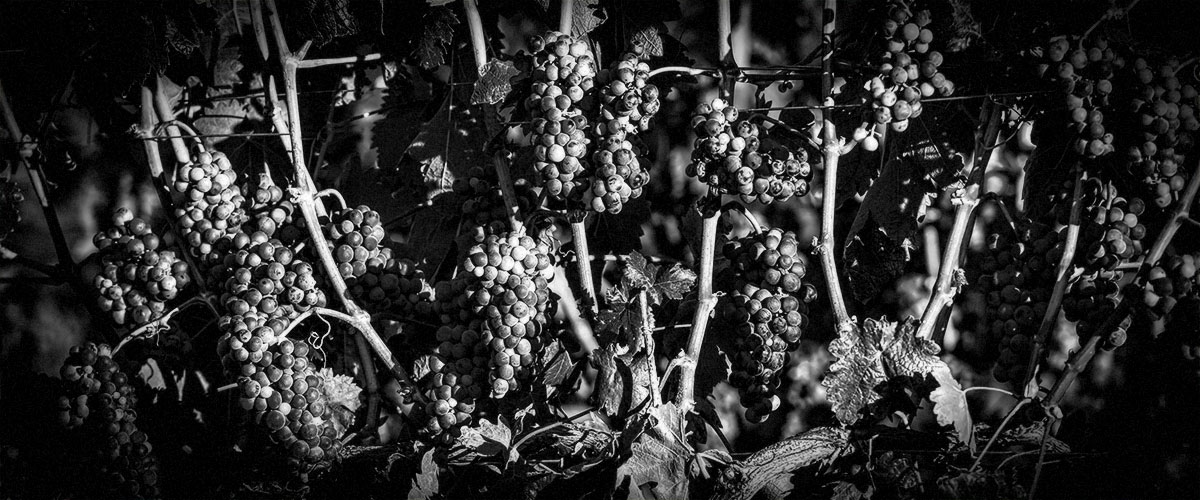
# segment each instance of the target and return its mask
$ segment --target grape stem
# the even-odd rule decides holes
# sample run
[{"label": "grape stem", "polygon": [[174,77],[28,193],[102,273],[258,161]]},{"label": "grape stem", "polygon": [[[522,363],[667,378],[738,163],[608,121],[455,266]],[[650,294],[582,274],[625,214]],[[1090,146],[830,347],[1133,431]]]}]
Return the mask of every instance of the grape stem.
[{"label": "grape stem", "polygon": [[[838,136],[829,110],[823,110],[821,114],[822,128],[821,142],[824,159],[824,184],[822,206],[822,224],[819,245],[817,250],[825,277],[832,310],[835,316],[838,332],[854,327],[854,321],[849,315],[842,291],[835,258],[834,239],[834,226],[836,207],[837,175],[838,164],[843,143]],[[824,0],[822,12],[823,32],[823,43],[827,48],[822,60],[821,91],[824,105],[833,105],[832,90],[832,55],[834,51],[834,28],[836,24],[836,0]]]},{"label": "grape stem", "polygon": [[[349,295],[348,288],[334,260],[319,219],[315,185],[304,164],[302,135],[298,101],[297,68],[311,44],[306,41],[295,54],[288,49],[274,0],[266,0],[279,57],[282,62],[292,151],[293,165],[298,186],[291,189],[296,203],[301,210],[315,251],[319,258],[321,266],[335,293],[348,313],[344,319],[364,336],[372,349],[399,384],[420,401],[425,397],[413,389],[406,370],[397,362],[387,345],[375,330],[370,320],[370,315],[360,307]],[[391,401],[398,406],[403,404],[399,397]]]},{"label": "grape stem", "polygon": [[968,471],[968,473],[972,472],[978,469],[988,452],[1002,434],[1004,429],[1007,425],[1024,405],[1032,401],[1028,399],[1020,399],[1008,413],[995,430],[988,442],[978,456],[973,464]]},{"label": "grape stem", "polygon": [[508,156],[506,151],[499,151],[493,158],[496,170],[498,182],[509,219],[510,227],[515,229],[520,226],[520,220],[519,205],[517,201],[512,179]]},{"label": "grape stem", "polygon": [[[1090,363],[1096,353],[1100,340],[1114,330],[1127,319],[1127,315],[1133,306],[1132,301],[1128,296],[1123,296],[1117,307],[1103,322],[1092,337],[1088,339],[1081,349],[1071,354],[1065,366],[1064,372],[1051,388],[1043,402],[1043,406],[1048,407],[1056,406],[1060,403],[1075,380]],[[1150,251],[1143,260],[1142,266],[1134,280],[1136,285],[1144,285],[1151,269],[1156,266],[1185,219],[1190,216],[1190,209],[1200,188],[1200,161],[1192,172],[1183,196],[1177,204],[1174,213],[1155,241]]]},{"label": "grape stem", "polygon": [[[36,141],[26,140],[21,131],[1,80],[0,83],[0,113],[3,117],[8,132],[13,141],[21,145],[18,149],[18,157],[25,168],[39,202],[51,236],[59,262],[57,266],[67,275],[75,275],[75,263],[56,212],[50,201],[46,188],[46,176],[39,161],[33,159],[37,146]],[[82,283],[73,283],[77,291],[83,291]]]},{"label": "grape stem", "polygon": [[920,339],[931,339],[939,332],[941,324],[939,320],[944,310],[953,304],[954,298],[966,279],[962,275],[960,258],[964,247],[970,239],[972,216],[979,203],[979,191],[991,145],[996,142],[998,137],[1000,116],[990,101],[985,101],[980,111],[981,128],[977,129],[975,147],[969,162],[970,168],[966,185],[956,193],[953,202],[955,209],[955,216],[951,232],[948,238],[930,300],[923,312],[916,336]]},{"label": "grape stem", "polygon": [[751,227],[754,234],[759,235],[763,234],[763,227],[759,222],[755,215],[744,205],[736,200],[728,202],[721,208],[722,212],[727,212],[732,211],[741,215],[748,223]]},{"label": "grape stem", "polygon": [[212,297],[207,294],[201,294],[190,298],[164,314],[159,318],[153,321],[147,323],[131,331],[121,339],[119,343],[112,349],[114,355],[125,345],[134,340],[142,338],[147,338],[146,333],[156,333],[160,329],[169,328],[169,321],[177,314],[195,305],[206,305],[210,311],[216,316],[221,315],[211,301]]},{"label": "grape stem", "polygon": [[567,215],[572,234],[572,241],[576,256],[576,263],[579,275],[581,292],[583,296],[581,301],[587,313],[594,319],[598,313],[598,303],[595,285],[591,267],[591,258],[588,245],[585,222],[587,212],[583,210],[573,210]]},{"label": "grape stem", "polygon": [[52,266],[23,256],[1,245],[0,246],[0,261],[10,262],[25,266],[56,280],[66,281],[66,276],[64,272],[56,266]]},{"label": "grape stem", "polygon": [[1056,321],[1068,283],[1072,275],[1074,257],[1077,249],[1081,222],[1083,185],[1087,178],[1086,173],[1082,168],[1078,168],[1075,178],[1074,190],[1071,201],[1071,212],[1062,254],[1056,272],[1056,279],[1047,309],[1035,336],[1023,379],[1020,387],[1026,387],[1035,378],[1045,343]]},{"label": "grape stem", "polygon": [[[487,46],[480,15],[477,0],[463,0],[463,4],[466,14],[477,73],[481,74],[487,62]],[[570,1],[564,1],[564,3],[573,3]]]},{"label": "grape stem", "polygon": [[[707,329],[707,324],[716,307],[717,298],[713,293],[713,270],[718,224],[721,214],[719,193],[710,190],[707,197],[700,199],[699,207],[703,216],[700,252],[698,256],[699,270],[697,281],[697,304],[685,352],[671,362],[663,379],[664,383],[668,378],[672,365],[678,365],[681,374],[675,401],[683,414],[690,412],[695,405],[695,376]],[[718,0],[718,20],[717,24],[718,58],[719,63],[732,63],[732,50],[731,43],[732,29],[730,0]],[[721,94],[732,104],[735,87],[732,79],[721,78]]]},{"label": "grape stem", "polygon": [[352,56],[336,58],[310,59],[301,61],[297,64],[299,69],[314,68],[333,65],[343,65],[360,64],[375,61],[382,59],[382,55],[378,53],[373,53],[360,56]]},{"label": "grape stem", "polygon": [[[267,111],[270,116],[275,131],[281,134],[280,138],[286,152],[290,155],[292,154],[292,145],[288,129],[278,97],[278,93],[274,75],[268,75],[266,93],[268,97],[267,104]],[[270,53],[262,10],[262,0],[250,0],[252,27],[264,62],[270,60]]]},{"label": "grape stem", "polygon": [[575,0],[560,0],[560,6],[559,27],[558,31],[566,35],[570,36],[572,31],[574,14],[573,11]]},{"label": "grape stem", "polygon": [[[168,79],[160,73],[156,79],[156,84],[153,97],[154,107],[161,122],[172,122],[176,119],[175,114],[166,96],[165,89]],[[191,163],[191,157],[178,125],[177,124],[166,125],[166,131],[171,143],[177,164],[184,165]]]},{"label": "grape stem", "polygon": [[342,194],[338,190],[334,189],[325,189],[318,192],[315,197],[319,198],[330,197],[335,199],[338,203],[339,208],[344,209],[348,208],[347,203]]},{"label": "grape stem", "polygon": [[650,408],[659,408],[662,403],[657,370],[657,361],[653,336],[654,326],[654,317],[649,305],[648,294],[645,289],[638,292],[637,300],[640,314],[642,319],[640,332],[642,345],[649,360],[649,379],[647,384],[650,395]]}]

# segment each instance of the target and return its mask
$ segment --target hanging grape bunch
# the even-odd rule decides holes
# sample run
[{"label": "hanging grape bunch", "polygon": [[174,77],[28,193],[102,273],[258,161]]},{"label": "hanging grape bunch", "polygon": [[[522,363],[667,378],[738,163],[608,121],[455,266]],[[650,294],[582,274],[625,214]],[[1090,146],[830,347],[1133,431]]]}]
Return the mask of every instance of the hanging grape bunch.
[{"label": "hanging grape bunch", "polygon": [[728,242],[723,251],[731,264],[729,270],[733,274],[734,287],[727,300],[723,301],[722,319],[734,327],[736,353],[732,358],[733,369],[729,382],[740,391],[742,405],[747,409],[746,418],[752,422],[762,422],[782,404],[775,392],[779,384],[778,372],[785,364],[788,352],[798,345],[803,329],[809,324],[807,303],[815,299],[816,289],[803,281],[806,270],[804,261],[798,256],[798,243],[793,233],[772,229],[766,233],[753,235]]},{"label": "hanging grape bunch", "polygon": [[269,237],[278,239],[287,244],[293,244],[307,237],[302,217],[295,217],[295,207],[291,200],[286,200],[284,191],[273,182],[269,174],[259,173],[255,181],[246,183],[242,190],[246,199],[243,209],[247,219],[240,230],[248,235],[260,230]]},{"label": "hanging grape bunch", "polygon": [[95,495],[104,497],[157,498],[157,464],[146,434],[137,428],[137,398],[129,378],[112,358],[112,350],[106,345],[88,344],[72,347],[60,371],[65,389],[58,401],[58,421],[71,435],[70,441],[80,448],[63,459],[84,462],[77,469],[84,477],[64,479],[75,481]]},{"label": "hanging grape bunch", "polygon": [[538,197],[532,186],[522,179],[515,180],[513,188],[517,203],[516,209],[519,214],[508,214],[503,195],[494,171],[478,167],[472,167],[465,178],[456,179],[452,186],[454,192],[465,199],[462,206],[462,214],[466,222],[472,225],[493,230],[503,231],[508,227],[511,216],[530,213],[537,206]]},{"label": "hanging grape bunch", "polygon": [[1035,121],[1035,128],[1044,123],[1053,129],[1063,128],[1071,136],[1070,147],[1074,152],[1087,158],[1096,158],[1114,151],[1114,135],[1105,128],[1104,119],[1114,87],[1112,81],[1115,71],[1124,65],[1124,61],[1115,54],[1105,39],[1080,40],[1076,48],[1072,49],[1072,44],[1065,36],[1054,40],[1040,53],[1042,59],[1037,68],[1039,76],[1049,82],[1057,92],[1048,94],[1046,106],[1050,113],[1048,119]]},{"label": "hanging grape bunch", "polygon": [[1155,336],[1162,333],[1168,321],[1172,319],[1172,312],[1178,304],[1186,300],[1190,303],[1197,297],[1197,282],[1200,278],[1197,274],[1197,266],[1200,262],[1200,253],[1176,255],[1174,247],[1168,247],[1166,254],[1157,266],[1152,267],[1147,276],[1147,288],[1138,291],[1142,299],[1142,303],[1137,305],[1152,322],[1151,329]]},{"label": "hanging grape bunch", "polygon": [[757,125],[747,120],[738,120],[738,111],[720,98],[698,107],[692,122],[697,137],[687,172],[722,193],[737,194],[747,203],[755,202],[768,203],[776,200],[784,201],[794,196],[803,196],[808,193],[812,172],[806,151],[802,149],[795,152],[779,145],[768,147],[770,141]]},{"label": "hanging grape bunch", "polygon": [[1145,211],[1145,203],[1138,197],[1127,199],[1116,195],[1115,189],[1108,190],[1111,201],[1097,205],[1091,211],[1092,223],[1088,224],[1081,237],[1082,242],[1092,241],[1079,254],[1077,258],[1082,259],[1085,269],[1089,271],[1115,269],[1120,263],[1142,254],[1143,250],[1142,240],[1146,234],[1146,228],[1139,218]]},{"label": "hanging grape bunch", "polygon": [[97,302],[99,309],[109,313],[114,324],[135,326],[145,324],[161,317],[169,303],[178,297],[191,281],[187,263],[178,259],[173,251],[160,249],[161,241],[146,222],[134,216],[127,208],[116,210],[112,220],[113,226],[96,234],[93,241],[98,250],[96,257],[101,270],[92,280],[92,284],[98,295]]},{"label": "hanging grape bunch", "polygon": [[1076,323],[1076,332],[1082,340],[1094,335],[1100,326],[1099,321],[1111,314],[1116,308],[1119,302],[1121,271],[1104,270],[1083,275],[1075,282],[1064,296],[1062,306],[1065,319]]},{"label": "hanging grape bunch", "polygon": [[987,305],[987,322],[989,334],[999,348],[999,357],[993,371],[997,380],[1019,382],[1024,375],[1035,335],[1046,312],[1054,284],[1057,265],[1062,253],[1064,231],[1057,232],[1042,224],[1030,221],[1021,221],[1014,236],[1007,227],[990,234],[987,241],[987,250],[980,259],[971,259],[979,263],[979,278],[971,280],[985,296]]},{"label": "hanging grape bunch", "polygon": [[1192,84],[1183,85],[1176,75],[1180,62],[1174,58],[1154,68],[1144,58],[1137,58],[1130,67],[1137,84],[1127,109],[1134,115],[1129,118],[1140,134],[1132,134],[1126,157],[1131,172],[1142,176],[1143,181],[1151,189],[1154,203],[1160,208],[1168,207],[1187,184],[1187,171],[1182,167],[1187,153],[1193,150],[1196,133],[1200,126],[1196,116],[1197,90]]},{"label": "hanging grape bunch", "polygon": [[21,205],[24,200],[24,196],[19,186],[12,180],[6,178],[0,181],[0,242],[4,241],[16,228],[22,219],[21,209]]},{"label": "hanging grape bunch", "polygon": [[176,209],[175,218],[180,233],[202,270],[206,272],[223,258],[223,252],[215,252],[220,242],[226,242],[238,233],[245,218],[242,205],[245,201],[241,190],[236,185],[237,175],[228,159],[223,153],[199,151],[193,154],[191,163],[177,167],[173,188],[184,197]]},{"label": "hanging grape bunch", "polygon": [[395,257],[393,250],[387,246],[388,236],[382,225],[379,213],[364,205],[354,208],[346,208],[333,215],[325,225],[325,232],[334,259],[352,297],[371,313],[395,310],[403,315],[427,314],[431,309],[432,289],[425,281],[423,275],[412,261]]},{"label": "hanging grape bunch", "polygon": [[584,100],[593,87],[596,70],[592,52],[585,41],[553,31],[543,36],[535,37],[531,40],[534,62],[532,93],[524,103],[531,116],[527,131],[531,136],[535,159],[535,171],[539,173],[544,186],[555,199],[578,201],[587,189],[585,158],[588,142],[587,134],[588,122],[582,111],[589,105]]},{"label": "hanging grape bunch", "polygon": [[643,51],[641,45],[635,45],[632,51],[622,55],[611,68],[600,73],[598,80],[604,83],[599,93],[600,103],[599,118],[594,128],[596,149],[592,156],[593,178],[590,189],[584,197],[584,203],[596,212],[619,213],[630,198],[639,198],[643,188],[649,181],[648,165],[643,165],[642,148],[638,147],[638,134],[649,129],[651,118],[660,109],[659,90],[655,85],[648,83],[649,65],[641,59]]},{"label": "hanging grape bunch", "polygon": [[[936,95],[949,96],[954,93],[955,84],[939,71],[944,59],[941,52],[930,50],[933,34],[929,27],[931,20],[929,11],[925,10],[914,13],[902,2],[896,1],[891,3],[882,31],[886,40],[886,50],[878,64],[879,75],[871,79],[866,85],[873,98],[870,115],[866,121],[875,124],[877,130],[884,125],[889,125],[895,131],[907,130],[909,119],[919,117],[924,109],[920,99]],[[864,142],[864,149],[875,150],[879,144],[869,129],[860,128],[855,131],[854,139]]]}]

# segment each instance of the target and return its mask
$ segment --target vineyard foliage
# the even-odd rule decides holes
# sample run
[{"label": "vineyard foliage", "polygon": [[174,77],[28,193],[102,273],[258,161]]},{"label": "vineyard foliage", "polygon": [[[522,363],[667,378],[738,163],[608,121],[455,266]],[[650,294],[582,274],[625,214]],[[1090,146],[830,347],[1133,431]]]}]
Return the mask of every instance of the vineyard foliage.
[{"label": "vineyard foliage", "polygon": [[834,0],[799,2],[716,0],[141,1],[10,2],[0,6],[0,367],[0,498],[1171,498],[1188,496],[1200,477],[1200,251],[1192,211],[1200,185],[1200,57],[1193,39],[1200,6],[1163,0],[1102,1]]}]

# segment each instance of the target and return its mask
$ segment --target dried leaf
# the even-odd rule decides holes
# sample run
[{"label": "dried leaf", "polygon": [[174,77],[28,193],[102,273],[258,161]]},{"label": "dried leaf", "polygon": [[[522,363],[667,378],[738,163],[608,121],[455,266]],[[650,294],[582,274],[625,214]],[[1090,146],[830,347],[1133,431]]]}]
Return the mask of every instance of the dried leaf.
[{"label": "dried leaf", "polygon": [[929,395],[930,400],[934,405],[933,411],[936,416],[939,425],[953,425],[959,441],[965,444],[972,444],[972,435],[973,425],[967,404],[966,395],[958,381],[954,378],[948,367],[944,364],[934,369],[933,374],[940,386]]},{"label": "dried leaf", "polygon": [[415,476],[412,481],[412,486],[409,492],[408,498],[413,499],[429,499],[436,498],[439,488],[438,467],[434,459],[435,449],[431,449],[422,456],[420,473]]},{"label": "dried leaf", "polygon": [[421,66],[426,69],[433,69],[445,63],[446,48],[451,43],[454,33],[454,26],[461,24],[453,10],[448,7],[432,7],[424,17],[424,30],[417,47],[415,54]]},{"label": "dried leaf", "polygon": [[660,267],[655,278],[655,283],[652,288],[651,305],[658,305],[663,301],[663,297],[673,300],[681,300],[696,286],[697,275],[691,270],[679,264],[675,264],[669,267]]},{"label": "dried leaf", "polygon": [[607,20],[608,16],[607,11],[595,0],[571,0],[574,1],[572,24],[572,35],[578,37],[586,35]]},{"label": "dried leaf", "polygon": [[474,86],[471,100],[471,104],[483,104],[494,105],[503,101],[512,90],[511,79],[520,73],[511,61],[503,61],[491,58],[480,70],[480,75]]},{"label": "dried leaf", "polygon": [[880,332],[874,320],[868,319],[861,328],[855,325],[843,329],[829,347],[830,353],[838,359],[830,368],[830,372],[821,383],[828,392],[828,398],[838,419],[845,425],[849,425],[857,421],[860,409],[879,398],[873,387],[886,380],[879,344]]},{"label": "dried leaf", "polygon": [[571,359],[568,352],[563,347],[561,340],[555,339],[547,344],[540,354],[540,364],[543,370],[541,380],[547,386],[553,387],[559,385],[564,381],[574,368],[574,363]]},{"label": "dried leaf", "polygon": [[467,427],[462,430],[462,434],[455,444],[456,447],[462,447],[479,456],[489,457],[505,453],[511,444],[512,432],[510,428],[502,422],[498,424],[481,418],[477,427]]},{"label": "dried leaf", "polygon": [[603,414],[611,416],[619,414],[623,394],[622,387],[617,378],[617,365],[616,356],[611,346],[598,349],[592,353],[591,361],[598,371],[595,382],[595,387],[592,398],[596,409]]},{"label": "dried leaf", "polygon": [[941,347],[930,339],[922,339],[915,336],[918,325],[917,321],[911,317],[898,324],[879,321],[865,320],[864,325],[872,322],[881,334],[880,339],[884,352],[885,367],[888,377],[903,376],[912,376],[918,378],[923,378],[937,369],[945,366],[938,356]]}]

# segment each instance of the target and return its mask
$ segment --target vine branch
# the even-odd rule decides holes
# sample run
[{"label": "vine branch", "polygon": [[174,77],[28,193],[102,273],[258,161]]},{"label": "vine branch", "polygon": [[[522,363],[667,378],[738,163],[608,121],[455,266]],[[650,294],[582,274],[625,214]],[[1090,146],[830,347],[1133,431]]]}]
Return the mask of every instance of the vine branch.
[{"label": "vine branch", "polygon": [[[839,331],[854,325],[849,315],[842,291],[835,258],[834,239],[834,224],[836,208],[837,172],[842,146],[832,120],[831,111],[825,110],[821,113],[822,127],[821,141],[824,159],[824,183],[822,205],[822,225],[818,252],[827,285],[831,307],[835,317]],[[833,105],[832,90],[832,54],[834,50],[834,27],[836,23],[836,0],[824,0],[823,17],[823,42],[827,48],[822,60],[821,88],[823,103],[827,105]]]}]

